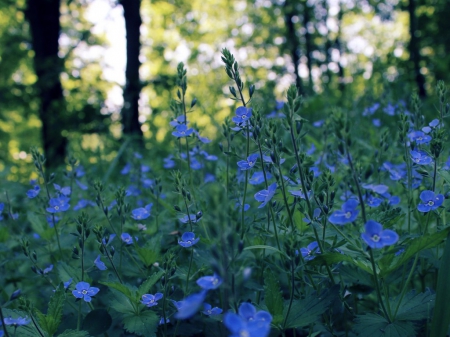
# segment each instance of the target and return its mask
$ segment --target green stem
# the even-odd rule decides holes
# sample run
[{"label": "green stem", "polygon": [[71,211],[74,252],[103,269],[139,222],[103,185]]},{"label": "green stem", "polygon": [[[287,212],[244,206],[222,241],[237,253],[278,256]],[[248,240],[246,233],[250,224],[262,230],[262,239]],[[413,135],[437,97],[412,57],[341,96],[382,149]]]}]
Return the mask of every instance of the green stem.
[{"label": "green stem", "polygon": [[191,247],[191,252],[190,257],[189,266],[187,275],[186,280],[185,294],[187,297],[188,291],[189,281],[190,273],[192,265],[193,257],[193,250]]},{"label": "green stem", "polygon": [[5,321],[4,323],[4,318],[2,310],[2,308],[0,305],[0,321],[3,327],[4,327],[5,337],[10,337],[9,334],[9,333],[6,328]]},{"label": "green stem", "polygon": [[377,295],[380,306],[381,305],[383,313],[384,313],[385,317],[388,321],[390,323],[392,322],[391,318],[388,314],[386,309],[384,303],[381,293],[379,284],[378,279],[376,267],[374,258],[372,248],[369,247],[368,250],[369,250],[370,258],[371,263],[373,272],[374,280],[376,288]]},{"label": "green stem", "polygon": [[407,289],[407,287],[411,279],[416,267],[419,255],[419,253],[418,252],[415,256],[414,262],[407,279],[403,286],[401,294],[398,302],[394,312],[393,318],[394,320],[400,307],[402,301]]}]

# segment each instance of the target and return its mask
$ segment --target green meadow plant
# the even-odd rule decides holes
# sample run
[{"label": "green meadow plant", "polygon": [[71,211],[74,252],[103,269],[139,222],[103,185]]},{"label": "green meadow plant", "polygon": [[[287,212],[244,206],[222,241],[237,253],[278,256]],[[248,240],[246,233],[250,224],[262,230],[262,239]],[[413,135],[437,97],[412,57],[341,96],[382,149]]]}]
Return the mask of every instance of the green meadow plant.
[{"label": "green meadow plant", "polygon": [[165,158],[154,157],[151,150],[136,153],[126,141],[115,159],[101,176],[95,164],[86,164],[83,158],[69,158],[64,174],[45,171],[45,157],[36,149],[31,150],[38,178],[12,194],[9,190],[0,206],[0,286],[0,336],[80,337],[93,336],[226,336],[239,337],[292,336],[446,336],[450,325],[449,295],[450,231],[446,218],[450,185],[450,162],[446,120],[450,111],[445,84],[438,82],[436,111],[423,115],[420,99],[414,94],[409,102],[376,103],[360,111],[333,106],[323,116],[306,114],[303,107],[304,101],[295,85],[288,88],[285,99],[268,103],[258,96],[257,87],[244,82],[245,75],[231,52],[224,48],[222,58],[229,81],[229,99],[235,101],[234,114],[224,121],[221,134],[215,142],[203,136],[189,120],[197,102],[188,88],[187,70],[181,62],[177,68],[177,92],[172,102],[171,141]]}]

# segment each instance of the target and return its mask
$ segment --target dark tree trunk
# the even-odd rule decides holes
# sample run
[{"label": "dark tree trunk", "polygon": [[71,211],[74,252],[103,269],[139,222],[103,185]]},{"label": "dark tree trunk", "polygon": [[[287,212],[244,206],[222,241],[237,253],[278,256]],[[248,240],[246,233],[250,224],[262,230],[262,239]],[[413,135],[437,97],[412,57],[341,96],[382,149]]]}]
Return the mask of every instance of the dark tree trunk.
[{"label": "dark tree trunk", "polygon": [[303,24],[305,28],[305,45],[307,61],[308,75],[308,86],[309,93],[310,95],[313,91],[312,68],[312,38],[310,33],[308,29],[309,22],[311,21],[310,9],[307,4],[307,1],[303,1]]},{"label": "dark tree trunk", "polygon": [[34,53],[34,66],[37,77],[36,89],[40,99],[39,115],[42,123],[42,134],[44,153],[47,159],[46,164],[47,167],[55,167],[63,163],[66,153],[67,139],[62,135],[63,125],[61,116],[64,114],[65,107],[63,93],[60,79],[60,75],[62,68],[62,61],[58,56],[60,28],[60,0],[27,0],[26,16],[29,22]]},{"label": "dark tree trunk", "polygon": [[140,27],[142,23],[140,11],[141,0],[120,0],[120,4],[123,6],[126,31],[127,47],[126,84],[124,90],[124,106],[122,110],[122,119],[123,131],[125,135],[133,137],[138,143],[143,144],[143,135],[139,121],[139,106],[138,102],[142,86],[140,81],[139,70],[141,64],[139,59],[140,49]]},{"label": "dark tree trunk", "polygon": [[424,75],[420,71],[420,63],[419,40],[417,34],[418,29],[417,25],[416,8],[416,0],[409,0],[408,6],[408,10],[410,19],[410,40],[409,45],[410,61],[412,62],[414,71],[415,79],[418,89],[418,93],[420,97],[426,97],[425,83],[425,79]]},{"label": "dark tree trunk", "polygon": [[297,37],[295,26],[292,20],[295,14],[295,10],[294,5],[290,0],[286,0],[284,5],[285,19],[286,26],[287,30],[287,45],[289,50],[295,67],[296,85],[300,94],[303,94],[303,87],[301,78],[299,72],[298,68],[300,63],[300,45],[298,35]]},{"label": "dark tree trunk", "polygon": [[[339,2],[338,23],[338,30],[335,42],[336,48],[339,52],[339,58],[341,58],[343,54],[342,46],[341,41],[341,26],[343,15],[343,11],[341,3]],[[341,60],[338,61],[339,73],[338,71],[339,79],[339,90],[343,95],[345,90],[344,73],[344,69],[342,65]]]}]

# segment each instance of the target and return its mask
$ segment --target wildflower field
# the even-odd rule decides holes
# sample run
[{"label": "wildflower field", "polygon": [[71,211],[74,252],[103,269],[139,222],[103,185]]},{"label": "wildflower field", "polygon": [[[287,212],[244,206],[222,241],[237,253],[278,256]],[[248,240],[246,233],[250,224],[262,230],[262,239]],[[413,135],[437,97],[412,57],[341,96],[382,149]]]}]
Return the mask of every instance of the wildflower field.
[{"label": "wildflower field", "polygon": [[221,56],[228,79],[228,98],[235,101],[234,114],[225,120],[214,142],[203,135],[189,119],[197,105],[183,63],[177,65],[177,87],[171,106],[171,141],[144,149],[124,140],[113,159],[92,163],[82,156],[67,158],[64,167],[50,168],[39,148],[31,149],[35,172],[29,185],[8,181],[2,188],[0,235],[1,337],[163,336],[230,336],[235,337],[300,336],[446,336],[450,322],[450,268],[450,229],[447,220],[450,174],[447,117],[450,111],[445,83],[438,82],[432,110],[423,111],[421,99],[413,93],[408,101],[372,102],[362,110],[336,106],[306,116],[303,112],[303,99],[293,85],[278,102],[260,99],[256,87],[245,83],[245,74],[231,53],[225,48]]}]

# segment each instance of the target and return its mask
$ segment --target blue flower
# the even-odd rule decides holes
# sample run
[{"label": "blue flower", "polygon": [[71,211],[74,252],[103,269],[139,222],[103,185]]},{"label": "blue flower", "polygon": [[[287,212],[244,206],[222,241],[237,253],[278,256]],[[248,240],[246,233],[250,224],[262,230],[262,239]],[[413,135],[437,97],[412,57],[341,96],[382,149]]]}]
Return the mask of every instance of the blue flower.
[{"label": "blue flower", "polygon": [[248,120],[249,120],[252,115],[252,109],[241,106],[236,109],[236,117],[235,115],[232,119],[232,121],[239,125],[246,125]]},{"label": "blue flower", "polygon": [[163,316],[162,318],[161,316],[159,323],[159,325],[161,325],[165,324],[170,323],[170,319],[168,318],[167,317],[165,321]]},{"label": "blue flower", "polygon": [[196,223],[202,218],[196,218],[198,217],[194,214],[190,214],[189,217],[186,215],[183,217],[178,219],[183,223],[187,223],[192,222],[192,223]]},{"label": "blue flower", "polygon": [[268,187],[268,190],[262,190],[258,192],[254,195],[254,198],[258,201],[263,203],[257,208],[261,208],[263,207],[272,199],[276,192],[277,186],[277,185],[275,182]]},{"label": "blue flower", "polygon": [[132,210],[132,214],[131,217],[136,220],[142,220],[148,218],[150,215],[151,209],[153,205],[153,203],[151,203],[143,207]]},{"label": "blue flower", "polygon": [[216,274],[212,275],[214,276],[206,276],[199,278],[196,282],[202,289],[209,290],[216,289],[221,285],[223,281],[221,277]]},{"label": "blue flower", "polygon": [[203,303],[206,296],[207,290],[202,290],[201,292],[190,295],[183,300],[178,302],[176,306],[179,311],[174,315],[178,319],[187,319],[191,317],[198,311],[200,307]]},{"label": "blue flower", "polygon": [[184,115],[179,115],[181,116],[178,116],[173,120],[169,123],[172,127],[177,127],[178,125],[185,124],[185,122],[186,120]]},{"label": "blue flower", "polygon": [[260,155],[256,153],[254,154],[249,155],[247,159],[237,162],[238,167],[242,170],[247,170],[253,167],[256,163],[259,156]]},{"label": "blue flower", "polygon": [[157,293],[154,295],[150,294],[146,294],[142,295],[142,299],[141,303],[147,306],[148,307],[156,306],[158,304],[157,301],[164,297],[162,293]]},{"label": "blue flower", "polygon": [[40,187],[37,185],[35,185],[33,189],[28,190],[27,193],[26,193],[29,198],[34,198],[38,195],[40,191]]},{"label": "blue flower", "polygon": [[75,286],[76,289],[72,291],[72,293],[75,297],[80,299],[83,298],[85,302],[91,302],[91,297],[95,296],[99,291],[99,288],[94,287],[90,287],[90,284],[82,281],[82,282],[77,283],[76,288]]},{"label": "blue flower", "polygon": [[0,203],[0,216],[0,220],[4,220],[2,219],[4,218],[1,214],[3,211],[4,207],[4,203]]},{"label": "blue flower", "polygon": [[428,165],[432,163],[433,161],[431,157],[429,157],[427,153],[423,151],[418,150],[418,151],[411,150],[410,153],[411,158],[413,162],[419,165]]},{"label": "blue flower", "polygon": [[408,136],[411,142],[415,142],[417,144],[428,144],[432,139],[432,137],[428,135],[421,131],[414,131],[410,133],[409,134]]},{"label": "blue flower", "polygon": [[94,261],[95,266],[100,270],[107,270],[107,268],[105,264],[105,263],[100,260],[101,256],[102,255],[98,255],[96,259]]},{"label": "blue flower", "polygon": [[121,236],[122,241],[128,245],[129,245],[133,243],[133,239],[130,234],[126,233],[122,233]]},{"label": "blue flower", "polygon": [[50,206],[46,210],[51,213],[57,213],[67,211],[70,207],[70,203],[69,205],[70,198],[69,198],[65,196],[61,196],[56,198],[51,198],[49,202]]},{"label": "blue flower", "polygon": [[67,288],[71,285],[72,281],[72,278],[69,279],[69,280],[63,283],[64,287],[64,289],[69,289]]},{"label": "blue flower", "polygon": [[239,337],[243,336],[248,337],[267,337],[270,332],[270,324],[272,320],[270,313],[263,311],[256,312],[256,308],[250,303],[245,302],[240,305],[237,314],[229,312],[225,314],[223,322],[224,324],[232,333],[231,337]]},{"label": "blue flower", "polygon": [[130,173],[132,167],[130,163],[127,163],[121,171],[120,173],[123,175],[126,175]]},{"label": "blue flower", "polygon": [[[257,185],[263,183],[264,181],[264,175],[263,171],[256,171],[258,172],[254,172],[252,176],[249,180],[249,183],[253,185]],[[267,180],[270,180],[272,177],[272,175],[268,172],[266,172],[266,176]]]},{"label": "blue flower", "polygon": [[67,186],[68,187],[61,187],[60,185],[56,184],[54,184],[54,188],[59,192],[59,194],[67,197],[70,196],[71,192],[71,188]]},{"label": "blue flower", "polygon": [[182,235],[181,240],[178,240],[178,244],[183,247],[186,248],[190,247],[196,244],[199,240],[199,238],[195,238],[195,234],[192,232],[186,232]]},{"label": "blue flower", "polygon": [[32,320],[28,318],[28,316],[24,317],[16,317],[18,318],[5,317],[4,320],[5,325],[11,325],[15,326],[15,327],[29,324],[31,321]]},{"label": "blue flower", "polygon": [[92,201],[84,199],[80,199],[77,204],[74,206],[73,210],[77,210],[82,209],[88,206],[92,206],[93,207],[97,205]]},{"label": "blue flower", "polygon": [[175,166],[176,165],[174,160],[173,159],[173,155],[169,155],[169,156],[163,159],[164,165],[163,163],[163,167],[167,169],[174,168]]},{"label": "blue flower", "polygon": [[431,191],[427,190],[421,192],[420,197],[422,203],[417,206],[418,210],[421,212],[428,212],[436,209],[442,205],[444,200],[444,195],[440,194],[435,195],[435,193]]},{"label": "blue flower", "polygon": [[380,106],[380,104],[379,103],[375,103],[370,107],[369,107],[364,110],[362,115],[364,116],[368,116],[372,115],[377,111]]},{"label": "blue flower", "polygon": [[371,195],[368,195],[367,199],[366,197],[366,202],[368,206],[373,207],[378,207],[382,202],[383,201],[379,198],[375,197]]},{"label": "blue flower", "polygon": [[320,254],[320,249],[317,241],[313,241],[315,242],[311,242],[306,248],[301,248],[300,251],[305,261],[309,261],[315,258],[314,254]]},{"label": "blue flower", "polygon": [[358,201],[354,199],[348,199],[342,206],[341,210],[337,210],[330,216],[328,220],[332,223],[336,225],[343,225],[355,221],[359,212],[356,208],[358,205]]},{"label": "blue flower", "polygon": [[42,271],[42,274],[45,275],[49,273],[53,270],[53,264],[50,265]]},{"label": "blue flower", "polygon": [[176,127],[174,132],[172,132],[172,135],[178,138],[186,137],[192,135],[190,134],[194,133],[194,129],[190,128],[188,129],[186,125],[185,124],[181,124]]},{"label": "blue flower", "polygon": [[[242,209],[242,203],[239,199],[237,202],[236,200],[235,207],[235,208],[240,209]],[[245,204],[244,207],[244,212],[246,212],[249,208],[250,210],[250,206],[249,204]]]},{"label": "blue flower", "polygon": [[362,187],[366,189],[368,189],[378,194],[382,194],[386,193],[389,187],[388,186],[379,184],[380,185],[368,184],[363,184]]},{"label": "blue flower", "polygon": [[397,233],[393,231],[388,229],[384,231],[381,224],[373,220],[369,220],[365,225],[365,232],[361,234],[362,239],[364,240],[369,247],[374,248],[381,248],[385,246],[393,245],[398,241],[399,237]]},{"label": "blue flower", "polygon": [[208,316],[218,315],[222,313],[223,310],[220,308],[216,307],[212,308],[211,304],[205,303],[203,305],[204,311],[203,309],[202,313]]}]

